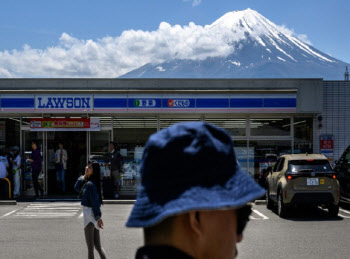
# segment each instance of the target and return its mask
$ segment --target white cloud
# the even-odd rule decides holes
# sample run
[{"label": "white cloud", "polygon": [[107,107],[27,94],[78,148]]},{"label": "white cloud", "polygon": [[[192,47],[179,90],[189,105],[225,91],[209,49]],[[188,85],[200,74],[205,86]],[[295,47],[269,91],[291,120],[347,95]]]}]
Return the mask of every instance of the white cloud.
[{"label": "white cloud", "polygon": [[297,37],[297,38],[305,43],[309,45],[312,45],[312,43],[308,38],[306,34],[300,34],[295,36]]},{"label": "white cloud", "polygon": [[295,33],[293,29],[290,29],[288,28],[284,25],[280,26],[277,26],[279,30],[285,34],[290,35],[288,36],[293,36],[297,38],[303,42],[309,45],[312,45],[312,43],[308,38],[306,34],[299,34]]},{"label": "white cloud", "polygon": [[0,78],[8,78],[12,77],[11,73],[7,70],[3,68],[0,67]]},{"label": "white cloud", "polygon": [[192,1],[192,6],[195,7],[200,5],[202,1],[203,0],[183,0],[183,2],[187,2]]},{"label": "white cloud", "polygon": [[20,50],[0,51],[0,77],[105,77],[109,78],[117,77],[141,66],[147,63],[156,63],[175,58],[184,59],[202,60],[208,57],[225,56],[232,53],[233,49],[222,37],[204,27],[191,23],[187,26],[176,25],[172,26],[166,22],[162,22],[156,31],[151,31],[131,30],[125,31],[118,37],[106,37],[95,40],[82,40],[64,33],[60,36],[59,45],[42,49],[34,49],[27,45]]},{"label": "white cloud", "polygon": [[201,4],[202,0],[194,0],[192,4],[192,6],[197,6]]}]

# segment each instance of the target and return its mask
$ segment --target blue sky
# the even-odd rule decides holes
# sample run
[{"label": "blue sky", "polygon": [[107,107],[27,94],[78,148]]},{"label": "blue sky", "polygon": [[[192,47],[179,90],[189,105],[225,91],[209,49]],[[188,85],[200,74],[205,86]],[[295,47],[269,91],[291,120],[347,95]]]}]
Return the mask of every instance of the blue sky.
[{"label": "blue sky", "polygon": [[229,11],[242,10],[249,8],[257,11],[268,19],[278,25],[284,25],[298,34],[305,34],[314,47],[343,61],[350,63],[350,21],[349,23],[350,0],[247,0],[99,0],[62,0],[58,1],[52,0],[2,0],[0,6],[0,54],[8,50],[13,55],[11,50],[22,51],[24,44],[37,51],[44,50],[62,43],[62,35],[65,33],[76,40],[90,40],[97,41],[108,36],[113,37],[119,37],[126,30],[157,31],[161,22],[166,22],[173,26],[177,25],[186,26],[191,22],[203,26],[211,23]]}]

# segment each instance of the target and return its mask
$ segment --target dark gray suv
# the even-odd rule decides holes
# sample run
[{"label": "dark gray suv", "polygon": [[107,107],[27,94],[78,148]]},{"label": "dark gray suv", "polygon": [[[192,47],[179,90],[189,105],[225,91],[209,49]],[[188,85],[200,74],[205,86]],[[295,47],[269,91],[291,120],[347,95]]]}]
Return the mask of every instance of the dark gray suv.
[{"label": "dark gray suv", "polygon": [[340,186],[341,201],[345,202],[350,203],[350,145],[344,152],[340,158],[336,163],[334,170],[337,174],[337,178],[339,182]]}]

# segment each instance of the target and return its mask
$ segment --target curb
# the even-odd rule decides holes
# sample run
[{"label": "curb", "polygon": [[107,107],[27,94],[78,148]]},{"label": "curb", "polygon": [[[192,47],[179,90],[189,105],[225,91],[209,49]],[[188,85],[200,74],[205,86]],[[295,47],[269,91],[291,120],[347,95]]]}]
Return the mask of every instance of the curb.
[{"label": "curb", "polygon": [[136,200],[103,200],[103,203],[106,204],[134,204]]},{"label": "curb", "polygon": [[[34,199],[30,199],[26,200],[21,200],[18,202],[48,202],[46,203],[55,202],[79,202],[82,200],[80,199],[40,199],[32,200]],[[103,200],[104,204],[134,204],[135,202],[135,200]],[[16,205],[17,203],[17,201],[0,201],[0,205]]]},{"label": "curb", "polygon": [[266,200],[255,200],[255,205],[266,205]]},{"label": "curb", "polygon": [[17,201],[15,200],[10,200],[6,201],[0,201],[0,205],[17,205]]},{"label": "curb", "polygon": [[78,202],[82,200],[79,199],[37,199],[33,200],[33,199],[30,201],[35,202]]}]

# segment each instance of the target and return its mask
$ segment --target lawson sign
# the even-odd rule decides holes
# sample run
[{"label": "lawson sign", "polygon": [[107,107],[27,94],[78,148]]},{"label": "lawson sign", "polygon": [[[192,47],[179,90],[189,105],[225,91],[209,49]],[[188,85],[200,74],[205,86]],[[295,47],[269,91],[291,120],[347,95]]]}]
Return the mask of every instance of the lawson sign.
[{"label": "lawson sign", "polygon": [[64,111],[70,110],[75,111],[73,110],[86,111],[93,111],[93,95],[54,95],[35,95],[35,108],[38,110],[46,110],[44,111],[53,110],[66,110]]}]

